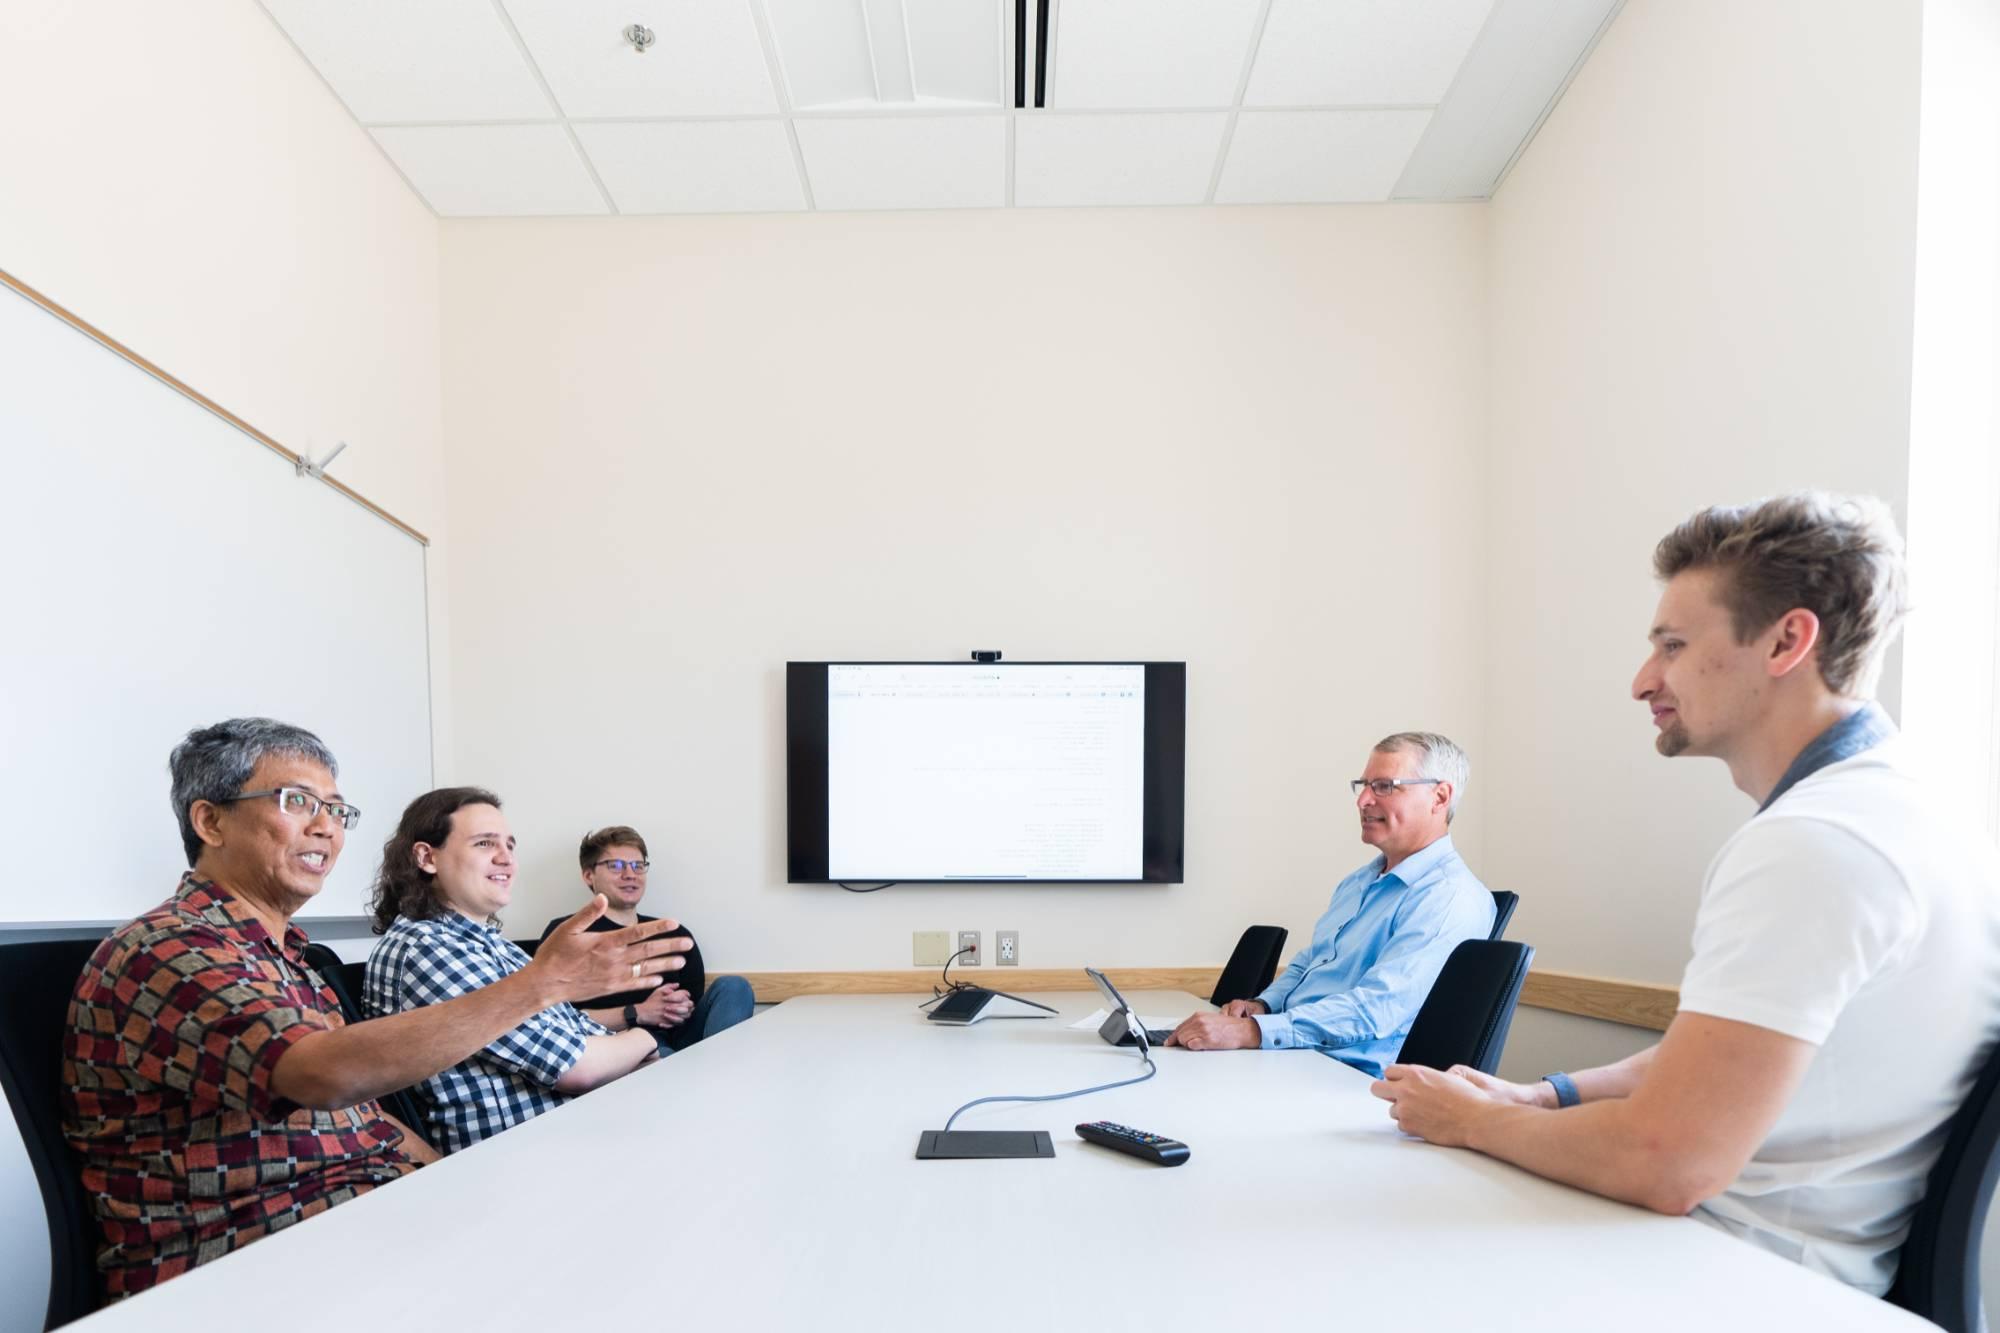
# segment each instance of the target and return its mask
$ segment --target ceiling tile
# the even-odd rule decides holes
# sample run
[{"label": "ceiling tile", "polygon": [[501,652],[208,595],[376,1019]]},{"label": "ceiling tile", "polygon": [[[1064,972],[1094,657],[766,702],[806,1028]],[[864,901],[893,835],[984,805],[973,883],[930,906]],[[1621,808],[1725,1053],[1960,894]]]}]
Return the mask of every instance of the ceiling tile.
[{"label": "ceiling tile", "polygon": [[1219,108],[1233,104],[1261,0],[1063,0],[1055,12],[1048,107],[1062,109]]},{"label": "ceiling tile", "polygon": [[1396,188],[1395,198],[1449,199],[1489,197],[1503,172],[1528,141],[1617,9],[1621,0],[1499,0]]},{"label": "ceiling tile", "polygon": [[803,210],[805,203],[797,166],[783,122],[777,120],[669,122],[665,123],[600,123],[575,126],[580,141],[621,213],[735,213]]},{"label": "ceiling tile", "polygon": [[1493,0],[1343,0],[1273,0],[1245,98],[1245,106],[1326,106],[1387,104],[1434,105],[1441,101],[1492,8]]},{"label": "ceiling tile", "polygon": [[996,208],[1005,205],[1006,117],[998,115],[920,116],[801,118],[795,123],[816,207],[825,210]]},{"label": "ceiling tile", "polygon": [[1217,203],[1307,203],[1374,202],[1387,200],[1432,115],[1427,111],[1245,111],[1239,115],[1216,194]]},{"label": "ceiling tile", "polygon": [[549,119],[556,115],[504,23],[488,0],[264,0],[265,8],[361,123]]},{"label": "ceiling tile", "polygon": [[859,3],[837,4],[822,0],[765,0],[774,42],[793,108],[800,109],[871,103],[877,95],[868,36]]},{"label": "ceiling tile", "polygon": [[1006,107],[1011,97],[1011,73],[1005,79],[1006,0],[924,0],[911,6],[902,0],[852,0],[838,4],[823,0],[764,0],[784,77],[795,109],[878,109],[885,112],[954,106]]},{"label": "ceiling tile", "polygon": [[918,97],[974,105],[1011,106],[1011,62],[1007,47],[1008,5],[1001,0],[927,0],[906,7],[905,27]]},{"label": "ceiling tile", "polygon": [[391,127],[371,131],[379,144],[436,212],[447,217],[605,214],[608,210],[566,132],[558,125]]},{"label": "ceiling tile", "polygon": [[[571,118],[774,114],[779,110],[769,68],[750,7],[744,0],[503,0],[504,7],[565,113]],[[622,29],[637,22],[653,29],[657,40],[642,54],[623,40]]]},{"label": "ceiling tile", "polygon": [[1015,203],[1021,206],[1184,205],[1204,203],[1228,117],[1227,112],[1138,114],[1024,115],[1016,120]]}]

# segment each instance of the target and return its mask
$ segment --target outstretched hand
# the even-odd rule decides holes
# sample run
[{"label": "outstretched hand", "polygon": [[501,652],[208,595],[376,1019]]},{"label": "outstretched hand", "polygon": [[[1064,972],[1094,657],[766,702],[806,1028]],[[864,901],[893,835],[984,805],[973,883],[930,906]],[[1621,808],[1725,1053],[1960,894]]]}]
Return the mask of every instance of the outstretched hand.
[{"label": "outstretched hand", "polygon": [[607,932],[593,932],[588,928],[605,912],[608,901],[600,893],[578,912],[557,926],[539,946],[529,964],[560,999],[574,1002],[609,993],[658,987],[664,974],[686,965],[681,955],[692,947],[692,940],[686,936],[659,938],[679,928],[677,921],[663,918]]}]

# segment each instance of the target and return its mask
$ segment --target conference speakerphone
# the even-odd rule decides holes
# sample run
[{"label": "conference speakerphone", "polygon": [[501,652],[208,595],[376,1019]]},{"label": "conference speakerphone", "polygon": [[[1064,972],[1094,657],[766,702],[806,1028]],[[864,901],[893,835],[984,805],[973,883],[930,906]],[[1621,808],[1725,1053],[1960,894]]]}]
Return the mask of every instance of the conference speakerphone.
[{"label": "conference speakerphone", "polygon": [[929,1021],[950,1025],[968,1025],[989,1018],[1044,1018],[1053,1016],[1058,1012],[1050,1007],[1021,997],[980,987],[967,985],[953,991],[926,1015]]}]

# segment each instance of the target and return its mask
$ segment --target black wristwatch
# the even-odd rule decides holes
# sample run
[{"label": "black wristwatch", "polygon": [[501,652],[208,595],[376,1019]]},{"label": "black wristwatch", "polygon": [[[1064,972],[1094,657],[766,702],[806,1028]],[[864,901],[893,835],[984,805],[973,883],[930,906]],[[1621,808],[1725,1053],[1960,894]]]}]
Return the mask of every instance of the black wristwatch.
[{"label": "black wristwatch", "polygon": [[628,1003],[622,1007],[622,1016],[628,1028],[634,1028],[639,1026],[639,1021],[635,1005]]}]

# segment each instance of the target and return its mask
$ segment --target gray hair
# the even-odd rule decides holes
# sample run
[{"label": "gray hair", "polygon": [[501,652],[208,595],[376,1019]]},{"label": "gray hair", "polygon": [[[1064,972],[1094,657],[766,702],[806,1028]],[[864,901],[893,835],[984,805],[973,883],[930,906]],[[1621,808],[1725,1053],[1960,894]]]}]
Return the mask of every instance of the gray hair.
[{"label": "gray hair", "polygon": [[197,862],[203,845],[192,824],[191,807],[196,801],[223,802],[237,795],[264,756],[274,754],[292,756],[320,763],[337,777],[339,768],[333,754],[316,735],[301,728],[265,717],[234,718],[190,732],[170,753],[171,797],[190,868]]},{"label": "gray hair", "polygon": [[1454,818],[1469,775],[1469,759],[1460,746],[1441,734],[1426,732],[1398,732],[1385,737],[1372,748],[1379,753],[1411,753],[1417,757],[1417,776],[1449,783],[1453,790],[1446,814],[1447,824]]}]

